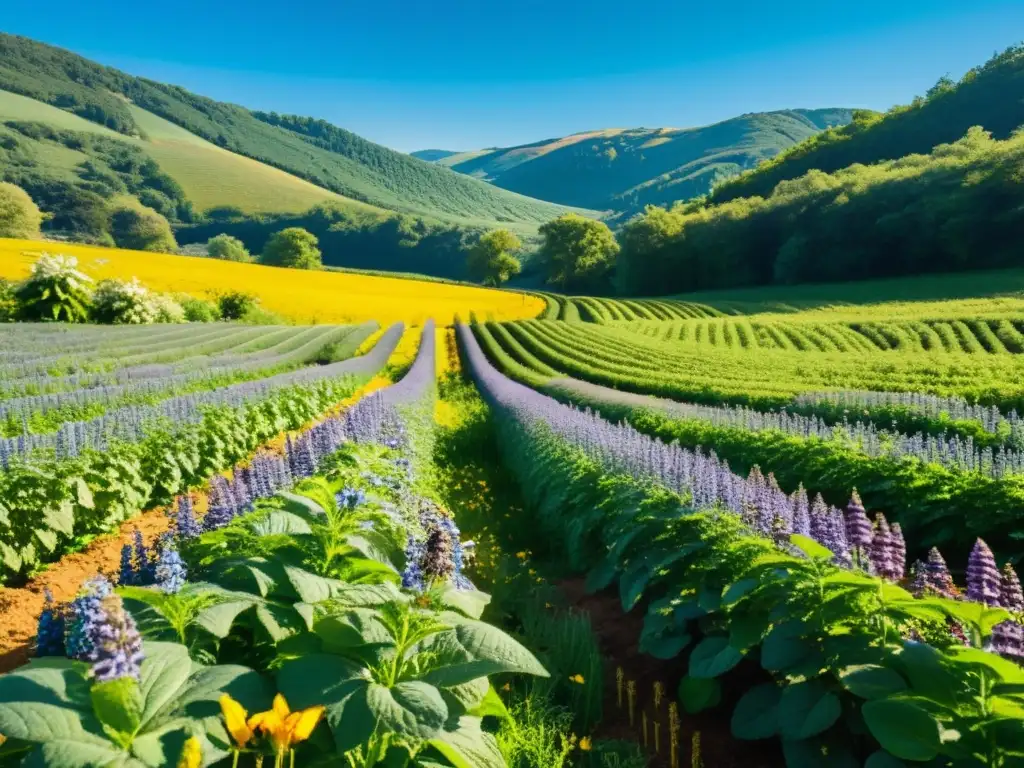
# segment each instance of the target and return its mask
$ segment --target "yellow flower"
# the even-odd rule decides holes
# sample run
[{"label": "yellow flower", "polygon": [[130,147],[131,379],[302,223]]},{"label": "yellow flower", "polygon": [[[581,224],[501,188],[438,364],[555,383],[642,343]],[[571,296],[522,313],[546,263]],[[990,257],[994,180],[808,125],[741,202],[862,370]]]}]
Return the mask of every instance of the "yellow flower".
[{"label": "yellow flower", "polygon": [[199,739],[195,736],[191,736],[184,744],[181,755],[176,768],[200,768],[202,762],[201,745]]},{"label": "yellow flower", "polygon": [[510,691],[510,683],[505,683],[502,687],[503,692],[504,691]]},{"label": "yellow flower", "polygon": [[572,682],[579,684],[584,684],[585,680],[581,673],[571,676],[568,679]]},{"label": "yellow flower", "polygon": [[579,749],[583,751],[591,751],[592,743],[590,737],[582,737],[579,742]]},{"label": "yellow flower", "polygon": [[253,731],[259,730],[269,737],[277,753],[282,754],[298,743],[309,737],[323,715],[326,707],[319,705],[296,712],[291,712],[283,695],[279,693],[274,698],[272,709],[252,716],[248,721],[248,727]]},{"label": "yellow flower", "polygon": [[527,557],[527,553],[525,551],[521,551],[516,553],[516,557],[519,559],[524,559]]},{"label": "yellow flower", "polygon": [[222,694],[219,700],[226,727],[238,749],[244,749],[247,744],[254,736],[252,729],[246,723],[247,711],[235,700],[227,694]]}]

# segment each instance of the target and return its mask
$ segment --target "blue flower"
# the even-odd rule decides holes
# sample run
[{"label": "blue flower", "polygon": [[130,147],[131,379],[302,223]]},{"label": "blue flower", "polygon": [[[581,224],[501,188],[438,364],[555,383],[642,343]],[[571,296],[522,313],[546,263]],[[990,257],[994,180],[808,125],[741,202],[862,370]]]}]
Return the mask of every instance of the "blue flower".
[{"label": "blue flower", "polygon": [[162,550],[155,569],[155,580],[160,589],[166,594],[175,594],[182,588],[187,576],[187,570],[185,564],[180,555],[174,548],[170,546]]},{"label": "blue flower", "polygon": [[366,493],[360,489],[355,489],[350,487],[346,487],[339,492],[336,496],[337,503],[343,508],[353,509],[366,502]]},{"label": "blue flower", "polygon": [[36,642],[36,656],[66,656],[64,637],[65,631],[65,619],[62,609],[56,605],[50,590],[47,587],[44,591],[45,599],[45,605],[38,622]]},{"label": "blue flower", "polygon": [[187,493],[178,498],[177,513],[175,523],[177,536],[183,539],[189,539],[199,536],[202,531],[195,516],[191,498]]},{"label": "blue flower", "polygon": [[68,657],[92,663],[92,675],[100,682],[107,682],[125,677],[139,680],[143,658],[142,640],[132,617],[124,610],[123,601],[115,594],[109,581],[103,577],[96,577],[85,582],[82,591],[71,603],[67,611],[65,644]]}]

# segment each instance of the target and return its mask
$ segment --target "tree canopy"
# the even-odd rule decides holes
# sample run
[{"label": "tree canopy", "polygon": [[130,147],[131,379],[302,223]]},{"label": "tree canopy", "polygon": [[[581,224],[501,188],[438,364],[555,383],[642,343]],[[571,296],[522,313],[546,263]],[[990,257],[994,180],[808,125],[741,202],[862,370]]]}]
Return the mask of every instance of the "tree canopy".
[{"label": "tree canopy", "polygon": [[14,184],[0,182],[0,237],[30,239],[40,237],[40,227],[43,217],[39,209],[27,192]]},{"label": "tree canopy", "polygon": [[318,247],[318,239],[310,232],[300,227],[290,227],[276,233],[270,237],[262,253],[261,262],[268,265],[289,267],[303,269],[318,269],[322,267],[321,252]]},{"label": "tree canopy", "polygon": [[521,261],[512,254],[523,246],[517,236],[505,229],[496,229],[486,233],[474,244],[469,248],[467,256],[467,269],[471,278],[489,286],[497,287],[521,271]]},{"label": "tree canopy", "polygon": [[128,249],[166,252],[175,250],[177,245],[168,220],[156,211],[144,206],[123,205],[114,209],[110,215],[111,233],[117,246]]},{"label": "tree canopy", "polygon": [[544,239],[539,254],[540,262],[546,274],[547,282],[564,290],[575,289],[602,290],[609,274],[614,266],[619,247],[611,230],[602,222],[574,214],[565,214],[541,226],[539,231]]},{"label": "tree canopy", "polygon": [[228,234],[219,234],[209,239],[207,246],[207,252],[210,257],[224,260],[240,262],[249,262],[253,260],[251,255],[241,240]]}]

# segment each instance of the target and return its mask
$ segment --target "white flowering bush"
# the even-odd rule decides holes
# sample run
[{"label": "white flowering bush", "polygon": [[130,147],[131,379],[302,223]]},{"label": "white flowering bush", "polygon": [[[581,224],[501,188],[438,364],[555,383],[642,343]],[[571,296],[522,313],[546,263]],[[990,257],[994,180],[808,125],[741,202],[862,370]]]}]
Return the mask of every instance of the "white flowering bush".
[{"label": "white flowering bush", "polygon": [[92,293],[92,279],[78,270],[77,258],[65,255],[43,253],[33,265],[30,276],[16,290],[19,320],[45,320],[75,322],[85,322],[89,316]]},{"label": "white flowering bush", "polygon": [[93,317],[97,322],[115,324],[147,324],[159,322],[184,322],[185,316],[183,308],[171,297],[152,292],[139,282],[137,278],[133,278],[129,281],[114,279],[103,280],[97,287],[93,300]]}]

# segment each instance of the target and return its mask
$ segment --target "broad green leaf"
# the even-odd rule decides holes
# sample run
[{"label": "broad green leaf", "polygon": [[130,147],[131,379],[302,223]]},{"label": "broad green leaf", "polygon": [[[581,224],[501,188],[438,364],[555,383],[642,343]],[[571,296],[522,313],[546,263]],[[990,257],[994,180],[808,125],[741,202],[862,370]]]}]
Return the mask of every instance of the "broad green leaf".
[{"label": "broad green leaf", "polygon": [[884,750],[878,750],[870,755],[864,764],[864,768],[906,768],[906,764],[894,757]]},{"label": "broad green leaf", "polygon": [[714,678],[731,669],[743,659],[743,653],[731,646],[727,636],[707,636],[692,651],[689,660],[689,675],[698,678]]},{"label": "broad green leaf", "polygon": [[817,735],[832,726],[842,713],[839,699],[819,680],[810,680],[786,686],[783,690],[779,704],[779,732],[785,739],[800,740]]},{"label": "broad green leaf", "polygon": [[761,583],[760,580],[752,578],[745,578],[731,584],[725,591],[722,597],[722,606],[729,606],[738,601],[754,589]]},{"label": "broad green leaf", "polygon": [[375,718],[379,728],[405,737],[426,740],[438,734],[448,717],[448,709],[438,689],[423,681],[406,681],[389,688],[372,682],[365,692],[368,708]]},{"label": "broad green leaf", "polygon": [[488,690],[484,698],[477,706],[467,713],[472,716],[481,718],[489,716],[493,716],[501,720],[509,719],[510,715],[503,700],[493,687],[489,685]]},{"label": "broad green leaf", "polygon": [[481,677],[463,684],[447,688],[439,689],[451,715],[459,715],[467,713],[479,706],[486,696],[491,687],[486,677]]},{"label": "broad green leaf", "polygon": [[102,724],[122,736],[124,747],[130,744],[131,737],[141,724],[143,701],[138,683],[132,677],[125,677],[116,680],[95,684],[91,687],[90,694],[94,713]]},{"label": "broad green leaf", "polygon": [[258,598],[231,600],[213,605],[201,610],[194,620],[196,624],[207,631],[215,637],[223,639],[228,636],[234,623],[240,615],[260,602]]},{"label": "broad green leaf", "polygon": [[371,683],[368,671],[355,663],[334,655],[324,654],[310,654],[285,662],[275,677],[278,688],[294,711],[321,704],[326,707],[327,720],[332,730],[338,753],[352,749],[369,740],[377,723],[367,703],[366,692]]},{"label": "broad green leaf", "polygon": [[828,549],[809,537],[798,534],[792,534],[789,541],[810,558],[821,558],[830,560],[835,555]]},{"label": "broad green leaf", "polygon": [[779,733],[779,719],[778,708],[782,691],[777,685],[769,683],[759,685],[747,691],[737,704],[731,719],[731,732],[736,738],[744,740],[757,740],[771,737]]},{"label": "broad green leaf", "polygon": [[326,518],[326,514],[323,508],[313,500],[306,496],[285,491],[278,491],[277,496],[283,500],[283,504],[286,510],[307,518],[308,519],[317,519],[322,520]]},{"label": "broad green leaf", "polygon": [[717,705],[721,699],[721,684],[715,679],[697,678],[686,676],[680,682],[678,689],[678,697],[685,711],[691,714],[695,714]]},{"label": "broad green leaf", "polygon": [[503,672],[525,674],[548,677],[547,671],[528,650],[503,631],[489,624],[464,618],[455,628],[435,634],[424,643],[424,649],[429,653],[436,655],[436,667],[428,671],[422,679],[439,687],[448,687],[460,684],[476,678]]},{"label": "broad green leaf", "polygon": [[457,611],[472,619],[479,620],[492,597],[488,594],[474,589],[463,590],[452,587],[444,590],[440,595],[442,604],[446,607]]},{"label": "broad green leaf", "polygon": [[466,716],[459,718],[456,730],[444,730],[436,737],[430,740],[430,744],[440,752],[456,768],[506,768],[506,764],[494,738],[491,734],[482,731],[479,718]]},{"label": "broad green leaf", "polygon": [[344,582],[320,576],[294,566],[284,565],[285,575],[298,596],[300,601],[314,604],[333,597],[346,587]]},{"label": "broad green leaf", "polygon": [[277,534],[288,535],[312,535],[312,530],[306,519],[296,514],[287,511],[275,510],[252,523],[250,527],[254,533],[261,535],[273,535]]},{"label": "broad green leaf", "polygon": [[860,698],[871,700],[880,699],[905,691],[907,687],[906,681],[894,670],[878,665],[861,665],[844,668],[839,674],[840,681],[844,688]]},{"label": "broad green leaf", "polygon": [[645,653],[658,659],[665,660],[676,658],[692,641],[692,636],[682,631],[673,631],[667,633],[642,636],[638,648],[641,653]]},{"label": "broad green leaf", "polygon": [[809,629],[803,621],[789,621],[775,625],[764,639],[761,648],[761,662],[764,669],[774,671],[784,671],[797,665],[815,649],[805,636]]},{"label": "broad green leaf", "polygon": [[783,739],[782,744],[786,768],[861,768],[860,762],[842,743],[831,743],[826,739],[819,737],[813,737],[809,739],[797,740]]},{"label": "broad green leaf", "polygon": [[642,597],[643,591],[649,582],[650,574],[649,566],[646,558],[641,558],[636,562],[632,563],[621,576],[619,582],[620,599],[625,612],[629,612]]},{"label": "broad green leaf", "polygon": [[884,699],[866,702],[862,707],[862,713],[867,727],[882,747],[897,758],[914,761],[927,761],[939,754],[942,745],[939,722],[914,699],[909,697],[898,699]]}]

